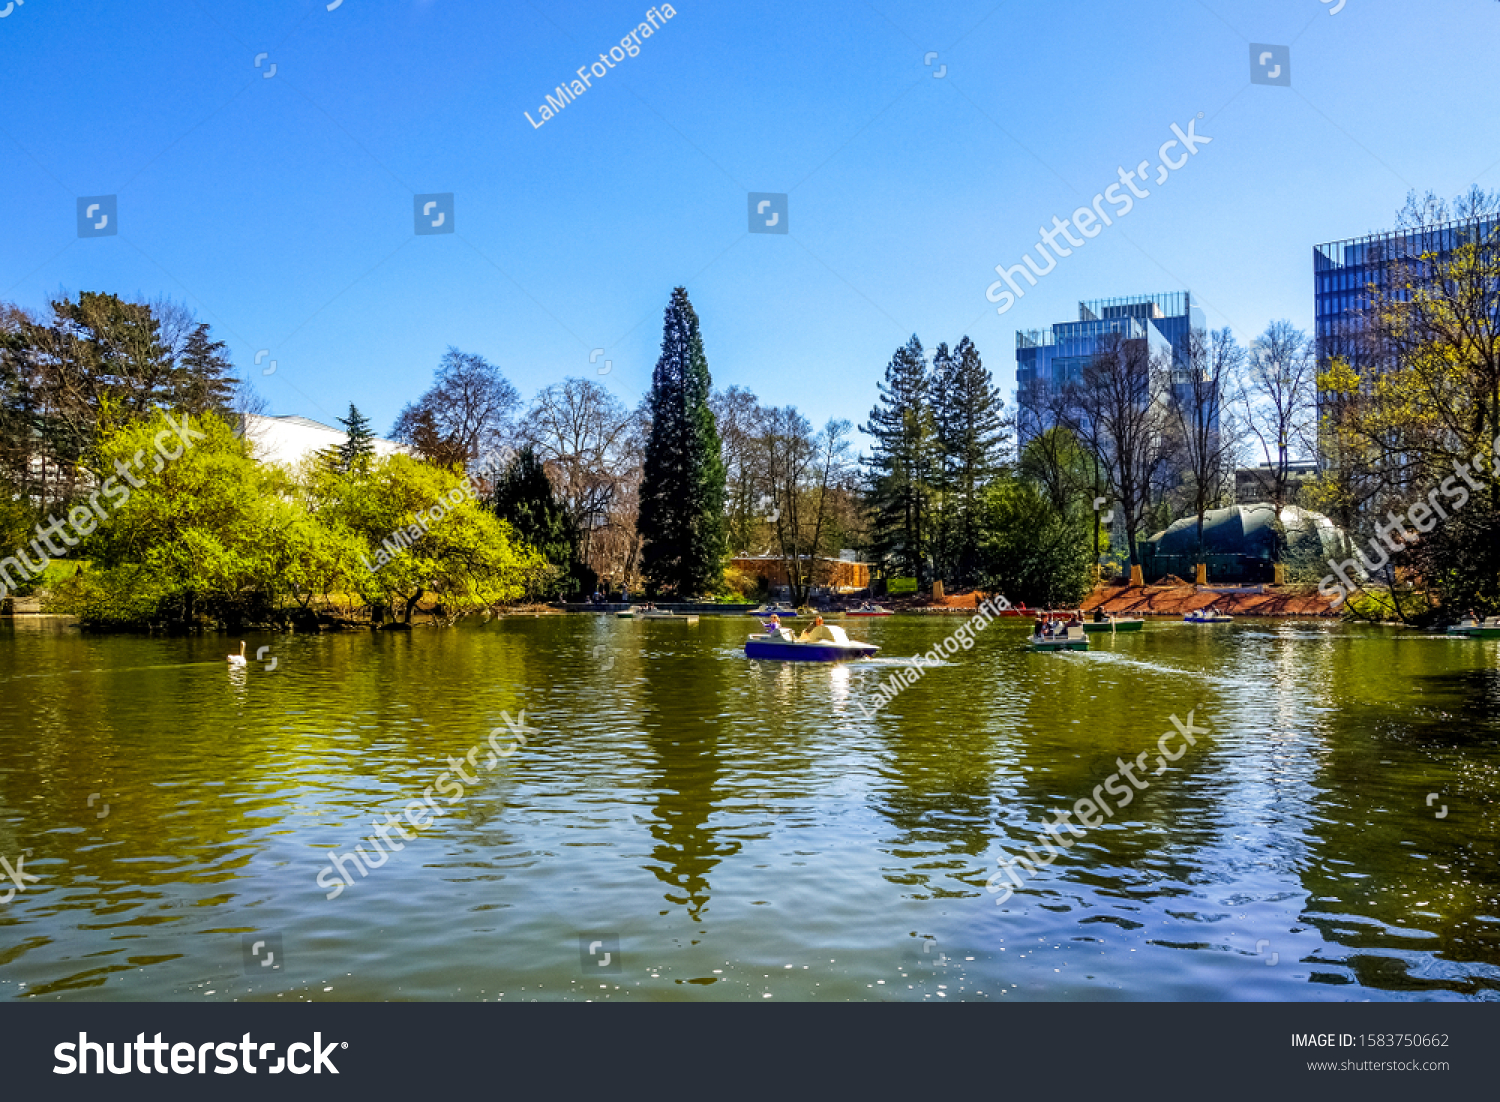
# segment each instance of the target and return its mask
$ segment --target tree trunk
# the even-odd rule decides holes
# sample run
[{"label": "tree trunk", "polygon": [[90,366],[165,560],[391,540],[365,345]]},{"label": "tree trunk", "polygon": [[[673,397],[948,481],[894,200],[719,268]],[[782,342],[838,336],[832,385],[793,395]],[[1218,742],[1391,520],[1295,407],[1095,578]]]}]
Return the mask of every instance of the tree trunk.
[{"label": "tree trunk", "polygon": [[403,623],[409,626],[411,624],[413,615],[416,607],[421,598],[425,594],[425,589],[419,588],[405,603]]}]

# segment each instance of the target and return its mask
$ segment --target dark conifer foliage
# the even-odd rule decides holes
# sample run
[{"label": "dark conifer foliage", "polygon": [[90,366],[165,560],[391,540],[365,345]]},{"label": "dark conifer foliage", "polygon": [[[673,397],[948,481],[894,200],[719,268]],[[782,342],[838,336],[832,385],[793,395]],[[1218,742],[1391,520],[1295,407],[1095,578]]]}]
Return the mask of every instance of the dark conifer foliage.
[{"label": "dark conifer foliage", "polygon": [[971,340],[965,335],[951,354],[944,344],[934,353],[932,386],[934,419],[939,455],[937,482],[941,504],[941,530],[938,546],[941,575],[953,584],[972,585],[977,577],[981,536],[980,517],[983,491],[1003,470],[1011,439],[1001,393]]},{"label": "dark conifer foliage", "polygon": [[871,512],[872,546],[877,556],[893,560],[902,572],[923,582],[930,573],[927,568],[932,535],[929,527],[936,453],[936,434],[930,398],[930,380],[920,339],[915,334],[893,356],[879,385],[879,399],[862,431],[874,439],[873,451],[867,462],[868,482],[867,499]]},{"label": "dark conifer foliage", "polygon": [[489,501],[490,507],[498,518],[510,523],[518,536],[541,553],[548,563],[558,569],[545,595],[550,596],[578,585],[569,586],[568,579],[576,575],[578,563],[579,534],[564,505],[558,498],[542,462],[531,445],[526,445],[496,479]]},{"label": "dark conifer foliage", "polygon": [[720,583],[727,549],[725,509],[725,470],[714,416],[709,404],[711,381],[697,316],[683,287],[675,288],[665,318],[661,355],[655,368],[648,400],[652,425],[646,446],[640,498],[638,528],[641,537],[643,572],[651,592],[668,591],[691,597],[712,590]]},{"label": "dark conifer foliage", "polygon": [[338,470],[346,472],[366,465],[376,455],[373,443],[375,436],[367,420],[352,402],[347,417],[338,419],[338,423],[345,428],[346,441],[332,450],[329,460]]}]

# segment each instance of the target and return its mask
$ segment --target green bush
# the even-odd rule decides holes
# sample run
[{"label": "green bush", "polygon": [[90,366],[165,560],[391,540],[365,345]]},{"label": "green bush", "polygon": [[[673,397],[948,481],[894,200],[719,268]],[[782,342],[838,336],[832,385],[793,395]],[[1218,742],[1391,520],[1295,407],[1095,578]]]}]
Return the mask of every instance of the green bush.
[{"label": "green bush", "polygon": [[1043,608],[1074,608],[1093,587],[1092,517],[1059,515],[1036,484],[1022,479],[1003,479],[992,486],[987,495],[981,523],[983,528],[981,589],[1000,592],[1012,602]]}]

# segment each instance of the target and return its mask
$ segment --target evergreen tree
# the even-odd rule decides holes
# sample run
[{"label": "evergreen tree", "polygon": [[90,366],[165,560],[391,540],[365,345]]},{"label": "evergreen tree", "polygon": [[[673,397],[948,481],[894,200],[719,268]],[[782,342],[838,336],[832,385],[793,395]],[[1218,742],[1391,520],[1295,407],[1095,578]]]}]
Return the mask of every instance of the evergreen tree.
[{"label": "evergreen tree", "polygon": [[348,472],[356,468],[365,468],[375,455],[373,443],[375,436],[369,427],[369,420],[360,413],[352,402],[347,417],[338,419],[338,423],[345,428],[346,442],[329,449],[324,455],[331,468],[341,472]]},{"label": "evergreen tree", "polygon": [[508,522],[520,538],[543,556],[556,570],[552,580],[538,596],[553,596],[565,587],[569,576],[577,577],[579,534],[562,502],[558,499],[544,466],[532,446],[527,444],[496,480],[489,501],[491,511],[500,519]]},{"label": "evergreen tree", "polygon": [[32,314],[6,302],[0,304],[0,466],[9,467],[15,487],[46,516],[78,491],[78,471],[92,463],[99,436],[161,409],[196,415],[209,412],[229,415],[234,383],[224,344],[184,306],[164,299],[155,303],[131,302],[107,293],[83,292],[74,298],[63,295],[50,302],[50,315]]},{"label": "evergreen tree", "polygon": [[726,473],[714,416],[710,406],[711,380],[697,317],[684,287],[677,287],[666,311],[661,355],[654,371],[648,400],[652,425],[646,446],[637,527],[643,541],[642,568],[650,592],[665,588],[685,597],[713,589],[721,580],[727,546],[725,512]]},{"label": "evergreen tree", "polygon": [[878,557],[895,559],[904,571],[922,584],[926,576],[926,561],[929,554],[933,464],[936,457],[935,429],[929,398],[930,384],[921,343],[915,333],[905,345],[896,351],[879,386],[879,399],[862,431],[876,442],[867,464],[867,500],[871,510],[872,546]]},{"label": "evergreen tree", "polygon": [[1001,393],[971,340],[965,335],[951,354],[945,344],[939,346],[933,357],[933,417],[940,459],[936,477],[942,507],[938,549],[945,576],[958,585],[972,585],[977,577],[980,536],[978,519],[983,489],[1004,469],[1003,455],[1011,443]]},{"label": "evergreen tree", "polygon": [[232,375],[233,367],[227,355],[227,343],[213,338],[208,324],[197,322],[185,307],[170,303],[157,303],[151,308],[171,323],[174,339],[167,346],[167,354],[173,367],[172,382],[178,407],[194,414],[213,412],[225,416],[232,416],[237,379]]}]

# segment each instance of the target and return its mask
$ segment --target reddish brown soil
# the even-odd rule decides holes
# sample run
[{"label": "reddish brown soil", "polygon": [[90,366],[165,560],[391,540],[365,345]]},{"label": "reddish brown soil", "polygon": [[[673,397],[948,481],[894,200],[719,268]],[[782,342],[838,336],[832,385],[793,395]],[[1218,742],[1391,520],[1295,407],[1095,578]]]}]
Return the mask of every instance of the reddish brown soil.
[{"label": "reddish brown soil", "polygon": [[[1329,601],[1310,588],[1266,586],[1263,594],[1222,594],[1200,591],[1190,583],[1138,586],[1102,585],[1084,599],[1082,607],[1086,612],[1102,605],[1106,613],[1148,616],[1180,616],[1190,611],[1216,605],[1222,611],[1234,616],[1306,618],[1338,616]],[[891,611],[971,611],[988,595],[976,590],[965,593],[947,594],[942,601],[935,602],[925,595],[905,596],[881,601]]]},{"label": "reddish brown soil", "polygon": [[1193,610],[1215,605],[1221,611],[1237,617],[1334,617],[1338,615],[1329,601],[1310,589],[1266,586],[1263,594],[1222,594],[1200,591],[1193,585],[1168,586],[1101,586],[1086,598],[1082,607],[1087,612],[1101,605],[1106,613],[1142,615],[1179,616]]}]

